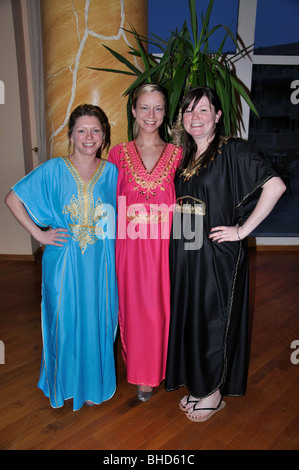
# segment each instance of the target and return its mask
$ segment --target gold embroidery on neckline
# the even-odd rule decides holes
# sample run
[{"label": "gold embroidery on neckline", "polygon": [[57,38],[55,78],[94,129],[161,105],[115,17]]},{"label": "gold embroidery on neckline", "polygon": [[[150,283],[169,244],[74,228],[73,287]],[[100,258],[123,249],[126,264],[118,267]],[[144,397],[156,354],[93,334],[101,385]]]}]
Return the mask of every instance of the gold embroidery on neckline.
[{"label": "gold embroidery on neckline", "polygon": [[[162,171],[160,171],[156,176],[156,171],[160,163],[168,149],[168,145],[166,144],[161,155],[154,166],[151,171],[147,170],[139,154],[134,142],[132,143],[123,143],[119,152],[120,154],[123,150],[124,155],[120,158],[123,163],[122,167],[125,169],[129,179],[129,182],[135,182],[134,191],[139,191],[141,195],[144,195],[146,200],[150,199],[152,196],[157,196],[156,189],[163,191],[165,190],[165,184],[169,183],[173,180],[175,172],[175,168],[174,164],[177,158],[179,147],[175,146],[174,145],[172,153],[168,159],[166,168]],[[134,160],[140,162],[145,171],[141,174],[135,169]],[[132,149],[130,148],[132,144],[136,155],[132,154]]]},{"label": "gold embroidery on neckline", "polygon": [[153,174],[160,161],[163,157],[167,147],[167,143],[166,142],[161,153],[159,157],[154,165],[151,170],[148,170],[140,154],[136,143],[134,139],[133,143],[136,154],[144,170],[147,174]]},{"label": "gold embroidery on neckline", "polygon": [[[198,175],[200,170],[204,168],[208,168],[206,163],[203,167],[202,164],[202,159],[200,156],[195,162],[193,156],[187,168],[183,169],[180,174],[180,177],[184,176],[184,181],[188,180],[194,176],[194,175]],[[220,140],[217,151],[217,154],[213,156],[210,160],[210,162],[216,161],[215,160],[216,156],[222,153],[221,148],[223,144],[227,144],[229,137],[222,137]]]},{"label": "gold embroidery on neckline", "polygon": [[103,209],[103,204],[100,197],[94,204],[94,197],[93,193],[95,185],[101,176],[106,165],[106,161],[100,160],[99,164],[92,178],[85,184],[76,168],[68,157],[62,157],[75,180],[78,192],[77,196],[73,195],[71,199],[70,204],[63,207],[63,213],[65,214],[70,213],[71,223],[69,223],[69,227],[73,240],[78,241],[82,254],[85,252],[88,244],[94,244],[98,239],[95,234],[96,223],[100,220],[107,217],[107,213]]}]

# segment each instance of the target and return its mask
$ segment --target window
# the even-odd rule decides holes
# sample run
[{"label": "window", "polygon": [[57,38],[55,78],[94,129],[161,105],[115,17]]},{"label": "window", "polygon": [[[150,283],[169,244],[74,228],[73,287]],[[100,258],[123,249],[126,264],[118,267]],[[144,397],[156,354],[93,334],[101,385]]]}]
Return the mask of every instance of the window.
[{"label": "window", "polygon": [[[289,55],[298,54],[298,50],[296,53],[296,46],[293,50],[289,45],[287,49],[283,46],[286,44],[295,44],[299,39],[298,28],[299,6],[298,0],[258,0],[256,14],[255,37],[255,50],[254,54],[260,54],[260,48],[263,48],[263,54],[280,55]],[[266,47],[271,48],[267,52]]]},{"label": "window", "polygon": [[[255,44],[251,53],[247,58],[235,61],[236,74],[251,92],[252,98],[260,114],[259,119],[251,113],[248,106],[243,103],[242,112],[244,127],[239,135],[248,140],[256,149],[281,176],[287,185],[287,190],[270,215],[252,234],[260,239],[267,237],[277,237],[275,244],[280,244],[281,237],[292,237],[290,244],[299,244],[299,219],[298,215],[299,199],[299,37],[298,28],[299,0],[228,0],[215,0],[212,12],[211,27],[217,24],[224,24],[230,27],[233,33],[240,36],[245,45]],[[167,40],[170,36],[170,31],[182,27],[184,20],[190,25],[187,3],[180,0],[148,0],[148,31]],[[198,4],[198,14],[205,13],[209,2],[208,0],[201,0]],[[232,47],[233,43],[227,43],[225,50],[233,53]]]},{"label": "window", "polygon": [[[150,38],[152,33],[165,40],[169,39],[171,32],[176,29],[180,30],[186,20],[190,33],[191,29],[188,0],[148,0],[148,34]],[[239,0],[214,0],[210,21],[210,29],[219,24],[223,24],[229,27],[234,35],[237,36],[238,6]],[[225,32],[223,28],[220,28],[211,39],[210,45],[211,49],[215,49],[223,38]],[[201,0],[196,2],[196,8],[199,19],[201,15],[206,13],[209,4],[209,0]],[[224,52],[234,52],[235,46],[232,40],[227,38],[224,48]],[[149,52],[156,53],[161,51],[156,49],[151,45],[149,45]],[[200,29],[201,24],[197,25]]]}]

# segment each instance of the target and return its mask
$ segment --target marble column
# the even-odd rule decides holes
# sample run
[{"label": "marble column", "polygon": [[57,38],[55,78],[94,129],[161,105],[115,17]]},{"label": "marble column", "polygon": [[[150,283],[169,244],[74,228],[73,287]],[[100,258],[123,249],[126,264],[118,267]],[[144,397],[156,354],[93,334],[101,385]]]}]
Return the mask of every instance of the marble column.
[{"label": "marble column", "polygon": [[[102,46],[105,45],[132,60],[132,56],[128,55],[129,45],[136,46],[133,36],[121,28],[130,29],[131,23],[140,35],[147,35],[147,0],[41,0],[45,90],[46,121],[48,148],[48,157],[67,155],[68,147],[66,135],[67,131],[67,122],[71,111],[81,103],[91,103],[100,106],[108,116],[112,131],[112,146],[119,142],[127,140],[126,98],[122,96],[124,92],[135,78],[130,76],[92,70],[87,67],[101,67],[126,70],[125,66],[121,64]],[[138,66],[142,69],[141,62]]]}]

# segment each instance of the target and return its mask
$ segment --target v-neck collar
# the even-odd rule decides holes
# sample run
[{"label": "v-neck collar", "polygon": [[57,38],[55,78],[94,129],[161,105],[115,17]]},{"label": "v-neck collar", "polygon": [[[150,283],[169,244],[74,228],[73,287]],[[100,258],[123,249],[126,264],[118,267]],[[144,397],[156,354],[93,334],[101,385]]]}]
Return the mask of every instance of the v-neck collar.
[{"label": "v-neck collar", "polygon": [[80,181],[80,182],[83,186],[87,186],[92,183],[98,172],[100,167],[102,168],[102,165],[105,166],[105,162],[101,159],[99,159],[99,162],[93,174],[90,179],[86,182],[84,181],[79,172],[77,168],[72,161],[69,156],[65,156],[67,157],[63,157],[63,159],[74,177],[76,181]]},{"label": "v-neck collar", "polygon": [[138,159],[140,162],[145,172],[149,175],[153,174],[153,173],[157,167],[161,160],[164,154],[165,150],[167,146],[167,144],[166,142],[159,157],[154,165],[151,170],[148,169],[145,164],[141,156],[139,151],[135,139],[133,142],[134,146]]}]

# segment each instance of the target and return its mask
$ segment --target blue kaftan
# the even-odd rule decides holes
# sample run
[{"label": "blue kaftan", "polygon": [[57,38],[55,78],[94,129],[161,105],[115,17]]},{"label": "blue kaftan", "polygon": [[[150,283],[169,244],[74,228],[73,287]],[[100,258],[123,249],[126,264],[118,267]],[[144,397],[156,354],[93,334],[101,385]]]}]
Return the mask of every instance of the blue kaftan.
[{"label": "blue kaftan", "polygon": [[117,328],[118,298],[115,268],[115,225],[117,169],[114,165],[104,160],[100,160],[97,169],[89,182],[85,184],[71,161],[68,157],[58,157],[50,160],[37,168],[16,184],[12,189],[25,206],[32,219],[40,227],[67,228],[71,236],[62,247],[47,245],[44,251],[42,263],[42,321],[43,355],[38,386],[50,400],[51,405],[56,408],[63,406],[64,400],[73,398],[73,409],[76,410],[82,407],[85,401],[91,401],[98,404],[112,397],[116,388],[115,366],[113,345]]}]

